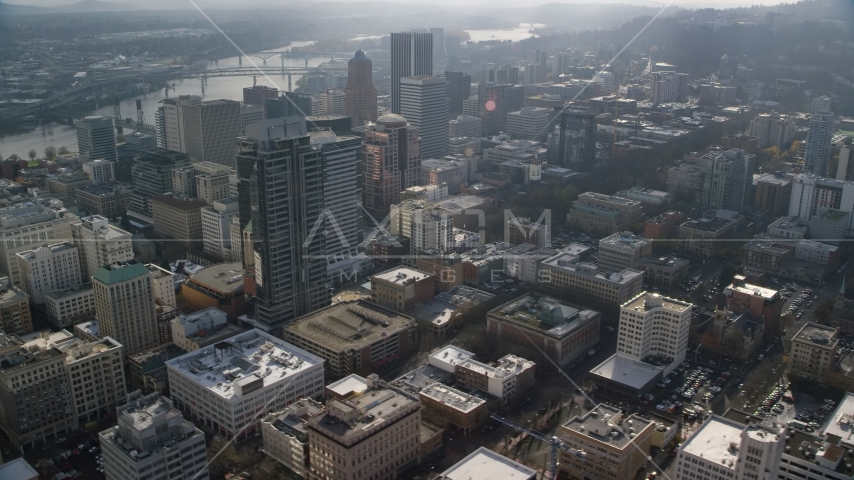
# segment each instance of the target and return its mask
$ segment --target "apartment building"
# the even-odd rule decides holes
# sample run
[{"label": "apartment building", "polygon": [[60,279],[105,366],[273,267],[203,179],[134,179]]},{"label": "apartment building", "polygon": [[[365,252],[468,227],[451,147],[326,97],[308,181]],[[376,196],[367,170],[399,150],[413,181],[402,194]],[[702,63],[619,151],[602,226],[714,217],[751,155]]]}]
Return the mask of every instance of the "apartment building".
[{"label": "apartment building", "polygon": [[341,378],[352,373],[365,374],[371,373],[373,369],[389,362],[394,361],[415,347],[415,320],[411,317],[363,300],[356,300],[334,304],[297,319],[285,328],[284,335],[285,340],[325,360],[327,370],[331,378]]},{"label": "apartment building", "polygon": [[574,304],[563,302],[553,298],[533,293],[529,293],[487,312],[487,332],[489,336],[521,345],[525,348],[531,348],[532,341],[553,360],[561,365],[565,365],[582,355],[599,340],[600,320],[600,312]]},{"label": "apartment building", "polygon": [[811,221],[814,216],[819,215],[830,209],[838,210],[851,214],[848,218],[847,229],[843,234],[850,235],[854,229],[854,182],[836,180],[810,174],[797,174],[792,181],[792,191],[788,214],[789,217],[797,217],[803,221]]},{"label": "apartment building", "polygon": [[838,328],[829,327],[808,321],[796,334],[792,339],[791,354],[788,369],[791,376],[806,378],[821,378],[832,369],[836,356],[836,350],[839,343]]},{"label": "apartment building", "polygon": [[365,379],[355,379],[366,384],[367,389],[362,389],[328,401],[324,412],[307,419],[308,438],[310,459],[307,478],[315,480],[389,480],[400,477],[403,472],[416,465],[419,460],[420,444],[421,405],[418,399],[404,392],[387,386],[374,375]]},{"label": "apartment building", "polygon": [[753,180],[754,190],[753,206],[760,209],[767,210],[774,215],[786,215],[788,211],[791,200],[792,188],[792,181],[784,176],[779,172],[763,174]]},{"label": "apartment building", "polygon": [[20,272],[17,253],[60,242],[70,240],[72,235],[70,224],[77,218],[67,210],[61,201],[47,197],[13,205],[0,209],[0,273],[8,277],[12,285],[19,288],[23,287],[24,279]]},{"label": "apartment building", "polygon": [[603,404],[600,404],[587,413],[573,417],[560,426],[556,434],[559,439],[574,449],[584,451],[586,455],[584,459],[568,452],[560,451],[559,464],[560,471],[572,478],[584,478],[592,480],[606,480],[634,478],[639,470],[646,465],[652,435],[655,425],[653,421],[634,415],[625,416],[620,409]]},{"label": "apartment building", "polygon": [[132,234],[110,224],[106,217],[99,215],[89,215],[81,218],[76,222],[72,223],[71,231],[73,240],[80,254],[81,271],[83,275],[83,283],[87,283],[102,265],[133,260]]},{"label": "apartment building", "polygon": [[45,294],[45,304],[50,321],[58,328],[68,328],[81,321],[95,316],[95,305],[94,292],[90,284],[84,284],[78,287],[56,290],[49,292]]},{"label": "apartment building", "polygon": [[[197,350],[167,361],[166,366],[171,397],[176,407],[219,434],[231,438],[245,438],[259,431],[261,420],[266,413],[279,411],[300,398],[322,396],[324,383],[323,359],[257,329],[253,329],[207,348]],[[256,414],[246,416],[247,410]]]},{"label": "apartment building", "polygon": [[204,434],[181,414],[174,406],[172,400],[155,393],[143,396],[139,390],[128,395],[123,407],[117,414],[117,425],[99,433],[99,443],[104,456],[104,469],[107,480],[164,480],[178,478],[209,479],[208,464]]},{"label": "apartment building", "polygon": [[621,306],[617,345],[617,354],[638,361],[664,366],[663,375],[667,375],[685,360],[692,315],[692,304],[654,294],[644,292]]},{"label": "apartment building", "polygon": [[79,287],[81,283],[78,250],[71,242],[64,242],[17,253],[24,290],[28,293],[35,304],[45,304],[45,294],[55,290]]},{"label": "apartment building", "polygon": [[33,329],[32,321],[32,317],[29,304],[29,295],[17,288],[9,285],[9,279],[5,277],[0,277],[0,331],[10,334],[14,334],[19,335],[31,333]]},{"label": "apartment building", "polygon": [[0,354],[4,358],[0,364],[0,402],[4,407],[0,413],[0,427],[13,447],[20,449],[45,444],[65,435],[71,430],[78,428],[74,417],[68,373],[65,366],[66,354],[56,348],[35,351],[24,347],[22,339],[6,334],[0,334]]}]

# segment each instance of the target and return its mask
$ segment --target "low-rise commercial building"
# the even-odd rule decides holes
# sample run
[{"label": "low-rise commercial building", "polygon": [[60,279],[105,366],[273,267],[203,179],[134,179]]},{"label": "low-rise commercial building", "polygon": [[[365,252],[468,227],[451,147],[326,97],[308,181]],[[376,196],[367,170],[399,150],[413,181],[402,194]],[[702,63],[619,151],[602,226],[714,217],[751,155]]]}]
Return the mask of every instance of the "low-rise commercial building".
[{"label": "low-rise commercial building", "polygon": [[132,188],[127,185],[113,182],[88,186],[77,189],[75,192],[79,210],[86,212],[93,215],[99,215],[111,218],[127,210],[131,206]]},{"label": "low-rise commercial building", "polygon": [[564,251],[541,262],[538,276],[543,291],[560,299],[572,300],[599,310],[610,319],[616,319],[619,312],[619,306],[639,294],[643,286],[643,272],[632,269],[625,269],[615,272],[610,272],[590,263],[580,261],[580,257],[572,253]]},{"label": "low-rise commercial building", "polygon": [[45,294],[45,302],[50,321],[59,328],[64,328],[69,327],[82,320],[95,317],[95,304],[94,293],[90,283],[79,287],[52,291]]},{"label": "low-rise commercial building", "polygon": [[156,393],[144,396],[138,391],[127,396],[125,407],[118,412],[118,425],[99,433],[99,443],[104,456],[104,467],[106,478],[135,480],[179,478],[209,479],[209,475],[204,434],[181,414],[173,405],[171,400]]},{"label": "low-rise commercial building", "polygon": [[309,466],[309,442],[307,424],[308,418],[319,414],[323,412],[324,406],[310,398],[303,398],[290,405],[282,411],[269,414],[262,420],[261,427],[264,453],[280,463],[294,473],[303,478],[308,478]]},{"label": "low-rise commercial building", "polygon": [[664,290],[669,290],[685,282],[690,277],[690,262],[685,259],[671,255],[651,255],[638,258],[631,266],[634,269],[644,273],[644,281],[646,285]]},{"label": "low-rise commercial building", "polygon": [[665,239],[675,237],[678,232],[678,226],[684,221],[685,217],[684,213],[679,211],[671,210],[646,220],[644,227],[643,237],[651,239]]},{"label": "low-rise commercial building", "polygon": [[230,319],[234,320],[245,313],[244,284],[244,272],[242,262],[237,262],[216,264],[198,271],[185,281],[182,287],[182,296],[192,310],[202,310],[211,306],[227,313]]},{"label": "low-rise commercial building", "polygon": [[490,311],[487,315],[487,332],[489,336],[514,343],[532,352],[532,359],[540,356],[537,349],[531,347],[531,342],[558,364],[565,365],[582,355],[599,340],[600,320],[600,312],[573,304],[566,303],[553,298],[533,293],[529,293],[513,300]]},{"label": "low-rise commercial building", "polygon": [[643,208],[640,202],[624,198],[592,192],[585,192],[578,197],[573,204],[571,212],[567,216],[567,222],[570,226],[578,228],[589,233],[609,234],[632,229],[635,223],[643,218]]},{"label": "low-rise commercial building", "polygon": [[658,214],[666,210],[669,206],[672,200],[673,194],[666,192],[637,186],[626,190],[618,191],[615,196],[637,201],[641,203],[644,213],[648,215],[653,215]]},{"label": "low-rise commercial building", "polygon": [[728,238],[735,232],[736,220],[716,216],[712,218],[705,218],[690,220],[679,226],[679,242],[676,248],[680,254],[704,258],[710,258],[716,253],[719,246],[718,240]]},{"label": "low-rise commercial building", "polygon": [[440,383],[435,383],[423,389],[418,393],[423,409],[422,415],[425,420],[442,428],[454,427],[460,430],[465,434],[472,429],[477,428],[487,417],[489,413],[486,401],[477,397]]},{"label": "low-rise commercial building", "polygon": [[[402,473],[416,465],[419,459],[420,443],[421,405],[417,398],[397,389],[390,388],[373,375],[365,379],[358,379],[368,387],[327,402],[325,412],[307,419],[309,442],[309,479],[343,480],[391,479],[400,477]],[[366,456],[374,460],[365,461]]]},{"label": "low-rise commercial building", "polygon": [[651,240],[640,236],[635,235],[630,231],[616,233],[604,238],[599,241],[598,261],[598,265],[601,269],[609,271],[620,271],[627,268],[633,268],[633,264],[642,256],[646,256],[651,254],[653,245]]},{"label": "low-rise commercial building", "polygon": [[535,480],[538,475],[537,471],[494,452],[482,446],[439,475],[436,480],[492,480],[496,479],[509,480]]},{"label": "low-rise commercial building", "polygon": [[383,307],[400,312],[405,312],[414,308],[416,304],[425,304],[434,298],[436,288],[435,284],[436,280],[432,274],[409,267],[399,266],[370,277],[371,287],[371,295],[373,302]]},{"label": "low-rise commercial building", "polygon": [[508,354],[498,360],[495,366],[482,363],[471,358],[461,362],[455,367],[455,382],[466,388],[482,390],[498,398],[505,403],[511,402],[534,386],[535,363],[520,357]]},{"label": "low-rise commercial building", "polygon": [[[301,398],[322,396],[324,383],[323,359],[261,331],[253,329],[207,348],[195,351],[166,362],[170,393],[175,406],[220,435],[242,438],[253,434],[259,430],[264,413],[278,411]],[[257,415],[244,415],[247,409],[254,411]]]},{"label": "low-rise commercial building", "polygon": [[736,275],[733,279],[733,283],[724,289],[728,310],[738,314],[749,312],[752,318],[764,325],[764,338],[767,339],[778,334],[781,329],[780,320],[785,299],[777,290],[747,283],[744,275]]},{"label": "low-rise commercial building", "polygon": [[836,350],[839,343],[838,329],[811,322],[807,322],[796,334],[792,339],[790,360],[788,367],[788,372],[790,376],[813,379],[820,379],[831,370],[836,358]]},{"label": "low-rise commercial building", "polygon": [[195,351],[218,343],[243,332],[244,330],[228,322],[227,314],[213,307],[212,307],[185,315],[179,315],[171,321],[171,338],[175,345],[187,352]]},{"label": "low-rise commercial building", "polygon": [[374,369],[399,358],[415,347],[415,320],[411,317],[363,300],[339,302],[297,319],[285,328],[284,333],[285,340],[324,359],[331,378],[341,378],[352,373],[365,374],[371,373]]}]

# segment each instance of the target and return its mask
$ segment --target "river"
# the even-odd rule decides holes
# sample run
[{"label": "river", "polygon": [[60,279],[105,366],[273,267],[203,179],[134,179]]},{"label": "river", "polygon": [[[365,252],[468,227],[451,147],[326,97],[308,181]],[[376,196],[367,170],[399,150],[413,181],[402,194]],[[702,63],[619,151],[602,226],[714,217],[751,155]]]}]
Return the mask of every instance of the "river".
[{"label": "river", "polygon": [[[168,82],[170,89],[162,89],[139,96],[126,99],[120,102],[122,118],[136,118],[135,100],[141,99],[146,123],[153,123],[155,112],[161,100],[165,98],[188,94],[199,95],[205,98],[242,100],[242,88],[252,85],[252,77],[216,77],[208,79],[203,92],[201,79],[180,79]],[[72,151],[77,151],[76,131],[72,126],[58,123],[50,123],[24,133],[0,136],[0,153],[4,158],[14,153],[24,158],[30,149],[35,149],[41,156],[46,146],[65,147]],[[529,33],[530,29],[545,26],[540,24],[532,24],[520,23],[518,27],[501,29],[466,30],[474,42],[497,40],[519,41],[536,35]],[[269,79],[259,76],[256,83],[276,87],[280,90],[287,89],[287,75],[271,75]],[[239,66],[238,56],[234,56],[209,63],[208,68],[223,68]],[[309,45],[314,41],[301,41],[267,51],[287,51],[294,47]],[[304,66],[304,60],[300,58],[285,58],[285,66]],[[94,113],[113,116],[113,105],[106,105],[97,109]],[[328,60],[324,58],[309,59],[309,66],[316,66]],[[281,58],[268,58],[268,65],[281,65]],[[243,66],[251,66],[249,59],[243,58]],[[260,65],[262,61],[256,58],[250,59]],[[292,83],[301,76],[292,75]],[[356,37],[373,38],[370,34]]]},{"label": "river", "polygon": [[[146,94],[125,99],[120,102],[121,114],[123,118],[136,118],[136,100],[141,99],[146,123],[153,123],[155,112],[162,99],[186,94],[198,95],[208,99],[225,99],[242,100],[242,88],[252,86],[252,77],[214,77],[208,79],[202,92],[202,79],[184,79],[170,80],[168,92],[163,88]],[[32,131],[0,137],[0,154],[5,158],[14,153],[24,158],[30,149],[35,149],[41,157],[46,146],[65,147],[72,151],[77,151],[76,131],[71,125],[57,123],[50,123],[36,128]],[[256,82],[261,85],[275,86],[287,90],[287,75],[270,75],[269,80],[260,75]],[[239,60],[236,56],[209,62],[208,68],[226,68],[239,66]],[[287,46],[266,50],[270,51],[287,51],[294,47],[310,45],[314,41],[293,42]],[[299,67],[304,66],[304,60],[300,58],[284,58],[285,66]],[[106,105],[97,109],[93,114],[113,115],[113,105]],[[309,66],[316,66],[328,60],[327,58],[315,58],[309,60]],[[281,59],[276,56],[267,60],[268,65],[281,66]],[[243,66],[251,66],[249,59],[243,57]],[[263,60],[252,57],[251,60],[261,65]],[[292,75],[292,82],[296,82],[300,75]]]}]

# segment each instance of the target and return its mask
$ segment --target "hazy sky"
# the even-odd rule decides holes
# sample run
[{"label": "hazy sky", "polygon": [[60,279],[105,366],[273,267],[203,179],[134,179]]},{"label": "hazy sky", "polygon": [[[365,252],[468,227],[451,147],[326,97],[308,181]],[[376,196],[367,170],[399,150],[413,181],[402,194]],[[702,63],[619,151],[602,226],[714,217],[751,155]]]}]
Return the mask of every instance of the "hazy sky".
[{"label": "hazy sky", "polygon": [[[771,5],[783,3],[779,1],[733,0],[674,0],[673,5],[691,8],[710,7],[722,8],[762,4]],[[521,2],[517,0],[378,0],[390,3],[442,4],[463,5],[480,5],[485,4],[505,7],[520,6]],[[284,6],[293,3],[302,3],[291,0],[276,1],[266,0],[194,0],[202,8],[208,7],[219,8],[224,7],[245,8],[247,4],[280,5]],[[570,0],[566,1],[556,0],[523,0],[525,4],[564,3],[599,3],[603,4],[616,3],[647,5],[665,5],[667,1],[645,0]],[[37,6],[60,6],[75,3],[80,0],[0,0],[6,3]],[[186,3],[188,9],[193,8],[188,0],[171,0],[170,4],[175,9],[182,3]],[[103,0],[111,3],[122,4],[139,4],[139,0]],[[327,0],[331,1],[341,1],[349,3],[350,0]],[[377,0],[351,0],[360,2]],[[314,0],[313,3],[324,0]]]}]

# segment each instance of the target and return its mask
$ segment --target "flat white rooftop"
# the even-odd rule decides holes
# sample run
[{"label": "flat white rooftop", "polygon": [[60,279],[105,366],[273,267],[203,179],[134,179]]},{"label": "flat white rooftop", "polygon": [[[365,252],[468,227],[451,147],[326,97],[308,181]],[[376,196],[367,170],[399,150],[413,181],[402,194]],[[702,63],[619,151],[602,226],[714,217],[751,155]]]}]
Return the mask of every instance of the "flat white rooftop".
[{"label": "flat white rooftop", "polygon": [[422,390],[420,394],[451,407],[462,412],[467,413],[473,410],[479,406],[485,403],[485,400],[464,393],[451,387],[439,383],[435,383]]},{"label": "flat white rooftop", "polygon": [[344,397],[348,397],[353,394],[361,394],[368,390],[369,387],[367,381],[362,377],[356,374],[352,374],[326,386],[326,389],[333,392],[338,395]]},{"label": "flat white rooftop", "polygon": [[481,447],[441,474],[439,479],[456,480],[526,480],[535,478],[536,471],[526,466],[509,459],[484,447]]},{"label": "flat white rooftop", "polygon": [[399,285],[403,285],[404,283],[413,281],[417,282],[431,276],[431,274],[409,267],[401,266],[373,275],[372,278]]},{"label": "flat white rooftop", "polygon": [[590,370],[591,374],[637,389],[644,387],[647,383],[654,379],[663,369],[663,367],[658,367],[615,354],[599,365]]},{"label": "flat white rooftop", "polygon": [[850,445],[854,445],[854,438],[850,438],[854,432],[854,393],[847,392],[845,396],[834,411],[828,422],[821,431],[822,436],[830,434],[835,435],[841,438],[843,443]]},{"label": "flat white rooftop", "polygon": [[452,345],[448,345],[433,353],[429,356],[444,363],[448,363],[454,365],[464,362],[466,360],[474,357],[473,353]]},{"label": "flat white rooftop", "polygon": [[236,385],[242,385],[252,379],[263,379],[263,389],[271,386],[324,362],[320,358],[278,338],[255,329],[218,343],[173,359],[166,362],[167,366],[174,371],[197,382],[215,394],[228,400],[238,397]]},{"label": "flat white rooftop", "polygon": [[702,458],[709,462],[717,464],[722,468],[733,470],[738,457],[738,450],[730,449],[733,442],[739,447],[741,443],[741,435],[744,425],[712,414],[706,421],[682,447],[685,453]]}]

